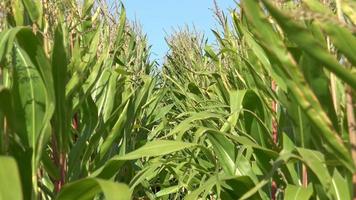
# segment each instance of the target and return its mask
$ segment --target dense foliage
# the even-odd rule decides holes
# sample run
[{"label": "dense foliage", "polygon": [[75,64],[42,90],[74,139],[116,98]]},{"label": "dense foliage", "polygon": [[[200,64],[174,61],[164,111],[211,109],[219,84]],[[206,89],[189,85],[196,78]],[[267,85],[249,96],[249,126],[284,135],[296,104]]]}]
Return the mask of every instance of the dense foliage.
[{"label": "dense foliage", "polygon": [[202,35],[188,29],[179,31],[166,39],[170,49],[161,68],[149,60],[150,48],[139,27],[127,22],[123,5],[108,6],[103,1],[87,0],[81,3],[69,0],[4,0],[0,5],[0,199],[234,199],[353,199],[356,182],[355,170],[356,154],[355,107],[356,67],[356,3],[351,0],[310,0],[296,1],[243,0],[228,17],[217,8],[216,15],[222,29],[213,30],[217,43],[209,46]]}]

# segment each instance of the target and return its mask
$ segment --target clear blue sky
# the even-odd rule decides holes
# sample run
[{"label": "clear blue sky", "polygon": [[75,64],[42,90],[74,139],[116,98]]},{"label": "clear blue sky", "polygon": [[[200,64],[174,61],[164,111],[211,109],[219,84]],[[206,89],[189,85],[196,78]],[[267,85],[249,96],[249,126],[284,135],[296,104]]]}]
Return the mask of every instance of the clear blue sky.
[{"label": "clear blue sky", "polygon": [[[149,42],[152,46],[153,53],[152,58],[161,60],[168,48],[165,42],[164,38],[166,34],[172,32],[173,28],[183,27],[186,25],[190,25],[194,24],[197,30],[203,32],[210,40],[214,39],[210,29],[215,28],[217,23],[214,18],[211,8],[213,8],[213,0],[122,0],[126,8],[127,15],[130,20],[137,20],[143,27],[143,31],[147,34]],[[216,0],[221,10],[227,11],[228,8],[235,8],[235,4],[233,0]]]}]

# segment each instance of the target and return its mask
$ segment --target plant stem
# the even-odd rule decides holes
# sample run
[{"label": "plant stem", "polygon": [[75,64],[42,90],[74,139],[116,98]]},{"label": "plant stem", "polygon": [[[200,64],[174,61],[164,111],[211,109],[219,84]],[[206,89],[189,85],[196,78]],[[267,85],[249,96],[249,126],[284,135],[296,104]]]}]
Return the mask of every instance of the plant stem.
[{"label": "plant stem", "polygon": [[[278,129],[277,120],[275,116],[274,118],[273,116],[272,123],[272,129],[273,141],[276,145],[278,141]],[[276,117],[277,111],[277,103],[274,101],[272,101],[272,110],[273,114],[275,114]],[[272,89],[275,93],[276,91],[276,84],[274,80],[272,80]]]},{"label": "plant stem", "polygon": [[337,15],[340,21],[344,23],[345,21],[343,15],[342,8],[341,4],[342,4],[341,0],[336,0],[336,3]]},{"label": "plant stem", "polygon": [[[304,131],[303,129],[304,125],[303,127],[303,122],[301,110],[300,106],[298,106],[298,114],[299,120],[300,132],[301,144],[302,148],[305,148]],[[304,163],[302,163],[302,185],[305,187],[307,187],[308,183],[308,176],[307,169]]]},{"label": "plant stem", "polygon": [[61,152],[59,156],[60,173],[59,187],[58,189],[60,190],[65,183],[66,171],[67,167],[65,166],[67,166],[66,159],[66,153],[62,152]]},{"label": "plant stem", "polygon": [[[59,165],[58,151],[57,144],[55,134],[53,132],[52,139],[52,157],[54,162],[58,167]],[[54,189],[57,194],[59,192],[61,187],[60,182],[59,180],[55,180],[54,185]]]},{"label": "plant stem", "polygon": [[[347,120],[349,136],[351,149],[352,156],[354,163],[355,167],[356,165],[356,123],[355,119],[353,102],[352,95],[352,90],[350,86],[347,86],[346,89],[346,108]],[[354,199],[356,199],[356,173],[354,173],[353,176],[353,181],[354,195]]]},{"label": "plant stem", "polygon": [[[275,117],[272,118],[272,135],[274,144],[278,145],[277,144],[278,140],[278,133],[277,116],[277,105],[276,101],[273,100],[272,103],[272,113],[273,113]],[[271,194],[271,199],[274,200],[276,199],[277,185],[275,181],[273,180],[272,179]],[[276,92],[277,87],[275,82],[276,81],[272,80],[271,87],[273,92]]]}]

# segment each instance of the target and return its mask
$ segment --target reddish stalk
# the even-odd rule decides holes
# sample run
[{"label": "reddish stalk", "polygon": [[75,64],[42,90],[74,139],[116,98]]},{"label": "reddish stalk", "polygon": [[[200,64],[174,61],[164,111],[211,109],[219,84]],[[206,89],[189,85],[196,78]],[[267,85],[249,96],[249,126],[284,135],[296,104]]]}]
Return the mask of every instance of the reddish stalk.
[{"label": "reddish stalk", "polygon": [[55,192],[59,192],[64,184],[65,184],[66,168],[67,163],[66,162],[66,155],[65,153],[60,153],[58,158],[57,156],[56,164],[59,166],[60,170],[60,177],[59,179],[55,181]]},{"label": "reddish stalk", "polygon": [[274,181],[272,181],[271,190],[271,200],[276,200],[277,186],[276,182]]},{"label": "reddish stalk", "polygon": [[54,137],[53,137],[52,141],[53,155],[53,159],[55,163],[59,168],[59,179],[55,180],[54,185],[54,189],[57,194],[62,188],[65,183],[65,179],[67,172],[67,157],[65,152],[58,152],[57,144]]},{"label": "reddish stalk", "polygon": [[[352,96],[352,88],[348,86],[346,86],[346,108],[347,120],[349,136],[350,143],[352,156],[354,163],[355,166],[356,164],[356,124],[354,112],[354,108]],[[354,192],[353,199],[356,200],[356,173],[354,173],[353,176],[353,186]]]},{"label": "reddish stalk", "polygon": [[[66,154],[64,151],[59,152],[58,149],[58,145],[56,140],[54,136],[52,140],[53,148],[53,158],[55,162],[55,163],[58,167],[59,165],[60,177],[59,179],[55,181],[55,191],[58,192],[60,191],[62,187],[65,183],[65,179],[67,172],[67,163]],[[77,114],[75,114],[72,121],[72,125],[75,130],[78,130],[78,118]],[[73,36],[71,32],[70,37],[70,49],[72,50],[74,45]]]},{"label": "reddish stalk", "polygon": [[[54,162],[57,165],[55,166],[60,166],[60,164],[58,156],[59,155],[58,150],[56,138],[54,133],[53,135],[52,138],[52,152],[53,150],[52,154],[53,158],[52,158]],[[55,180],[54,185],[54,189],[57,194],[60,191],[62,184],[60,179]]]},{"label": "reddish stalk", "polygon": [[56,139],[57,138],[53,136],[52,139],[53,158],[53,159],[57,167],[58,165],[60,173],[60,178],[56,180],[55,180],[54,184],[55,192],[58,193],[61,189],[64,184],[65,184],[66,168],[66,154],[58,151],[58,147]]},{"label": "reddish stalk", "polygon": [[67,172],[67,166],[66,153],[62,151],[59,150],[57,141],[55,135],[54,137],[53,135],[52,140],[53,158],[54,162],[59,169],[59,179],[55,180],[54,185],[55,191],[56,193],[60,192],[61,189],[65,183],[65,179]]},{"label": "reddish stalk", "polygon": [[7,130],[8,130],[7,118],[5,116],[4,121],[4,145],[5,145],[4,147],[5,151],[3,152],[7,152],[8,148],[7,147],[9,143],[8,134]]},{"label": "reddish stalk", "polygon": [[75,113],[73,119],[73,128],[76,130],[78,130],[78,117],[77,113]]},{"label": "reddish stalk", "polygon": [[60,178],[58,186],[59,192],[60,190],[65,183],[66,172],[67,167],[65,166],[67,166],[66,159],[66,154],[62,152],[61,154],[60,152],[59,158],[60,174]]},{"label": "reddish stalk", "polygon": [[8,151],[8,147],[9,141],[8,132],[7,121],[6,117],[4,117],[3,126],[4,131],[3,134],[3,144],[2,144],[3,146],[1,147],[4,154],[5,152],[7,155]]},{"label": "reddish stalk", "polygon": [[[65,183],[65,179],[67,172],[67,164],[66,153],[64,152],[54,152],[54,156],[55,154],[56,156],[54,159],[57,165],[60,169],[60,179],[55,181],[55,191],[58,192],[60,191],[62,187]],[[72,125],[75,130],[78,130],[78,117],[77,113],[76,113],[73,118]],[[54,139],[53,143],[54,145],[54,149],[58,149],[56,141]],[[57,156],[58,154],[58,158]]]},{"label": "reddish stalk", "polygon": [[307,169],[305,165],[306,164],[302,164],[302,183],[303,187],[307,187],[308,185],[308,178]]},{"label": "reddish stalk", "polygon": [[[60,177],[59,179],[55,181],[55,191],[58,192],[59,192],[65,183],[66,180],[65,179],[67,172],[67,161],[66,154],[63,149],[59,152],[58,143],[57,145],[56,137],[53,137],[52,141],[53,147],[53,153],[54,157],[53,158],[55,162],[55,163],[58,167],[59,165]],[[72,123],[72,125],[77,131],[78,125],[77,115],[75,113]],[[72,50],[74,45],[73,36],[72,31],[70,34],[70,50]]]}]

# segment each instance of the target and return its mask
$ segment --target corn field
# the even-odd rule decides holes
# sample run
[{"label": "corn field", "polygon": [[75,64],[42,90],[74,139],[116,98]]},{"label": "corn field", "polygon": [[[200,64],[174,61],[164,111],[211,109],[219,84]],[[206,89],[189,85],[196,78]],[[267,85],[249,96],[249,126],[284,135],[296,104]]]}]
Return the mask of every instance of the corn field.
[{"label": "corn field", "polygon": [[127,20],[124,5],[120,3],[109,4],[101,0],[1,0],[0,8],[0,200],[46,199],[70,200],[107,199],[111,200],[146,199],[228,200],[233,199],[312,200],[339,200],[356,199],[356,122],[355,118],[356,80],[356,1],[349,0],[240,0],[234,10],[213,12],[220,27],[212,30],[217,42],[210,45],[203,35],[189,28],[178,30],[166,38],[169,49],[162,65],[151,59],[151,48],[144,33],[138,25]]}]

